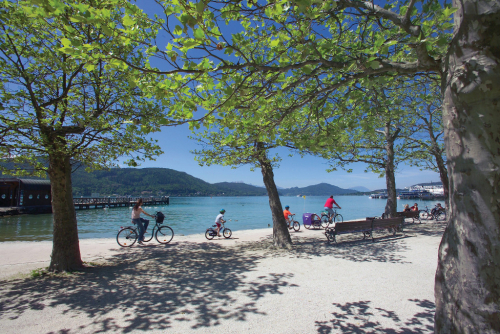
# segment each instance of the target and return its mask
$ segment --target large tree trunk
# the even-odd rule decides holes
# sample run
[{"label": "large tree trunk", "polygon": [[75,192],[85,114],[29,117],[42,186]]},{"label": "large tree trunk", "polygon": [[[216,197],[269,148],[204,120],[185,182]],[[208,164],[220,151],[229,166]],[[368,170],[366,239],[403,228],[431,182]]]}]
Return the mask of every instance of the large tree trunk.
[{"label": "large tree trunk", "polygon": [[71,167],[69,157],[51,155],[49,158],[49,169],[48,171],[51,183],[52,205],[54,225],[53,232],[53,247],[49,269],[51,271],[70,271],[78,269],[83,266],[80,253],[76,215],[74,207],[72,194]]},{"label": "large tree trunk", "polygon": [[263,177],[263,181],[267,190],[269,199],[269,203],[272,215],[273,223],[273,235],[274,245],[279,248],[292,249],[292,243],[287,224],[284,215],[277,188],[274,181],[274,176],[272,166],[270,162],[263,152],[259,157],[259,161]]},{"label": "large tree trunk", "polygon": [[[385,170],[386,184],[387,192],[388,196],[385,208],[385,217],[395,217],[397,210],[397,201],[396,186],[394,166],[394,137],[390,133],[390,123],[387,123],[385,128],[386,144],[386,155]],[[396,136],[400,133],[398,130]]]},{"label": "large tree trunk", "polygon": [[450,187],[449,222],[440,245],[435,290],[436,307],[435,333],[500,333],[500,67],[500,1],[473,0],[466,2],[455,0],[453,5],[459,9],[455,15],[455,36],[446,60],[443,77],[445,142],[449,169]]}]

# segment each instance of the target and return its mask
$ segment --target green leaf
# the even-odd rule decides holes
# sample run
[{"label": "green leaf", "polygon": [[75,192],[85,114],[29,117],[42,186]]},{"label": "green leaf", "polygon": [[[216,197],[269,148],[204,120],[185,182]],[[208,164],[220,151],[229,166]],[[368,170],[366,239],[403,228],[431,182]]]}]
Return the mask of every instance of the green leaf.
[{"label": "green leaf", "polygon": [[203,30],[200,28],[199,28],[194,31],[194,37],[197,39],[203,39],[205,38],[205,34]]},{"label": "green leaf", "polygon": [[64,47],[68,47],[71,46],[71,42],[70,40],[66,38],[62,38],[61,41],[61,42]]},{"label": "green leaf", "polygon": [[131,26],[135,24],[135,22],[127,13],[123,18],[123,25],[126,26]]}]

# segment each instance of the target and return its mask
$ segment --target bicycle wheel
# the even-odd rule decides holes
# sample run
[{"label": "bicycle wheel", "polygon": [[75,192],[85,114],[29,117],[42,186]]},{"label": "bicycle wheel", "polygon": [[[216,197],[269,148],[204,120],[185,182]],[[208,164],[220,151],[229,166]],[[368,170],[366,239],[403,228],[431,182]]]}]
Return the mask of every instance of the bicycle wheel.
[{"label": "bicycle wheel", "polygon": [[336,238],[335,233],[333,230],[327,230],[326,229],[325,234],[327,238],[328,242],[336,242]]},{"label": "bicycle wheel", "polygon": [[443,220],[443,221],[446,220],[446,213],[444,212],[440,212],[436,214],[436,221]]},{"label": "bicycle wheel", "polygon": [[420,219],[424,219],[428,220],[429,219],[429,215],[427,211],[423,210],[421,210],[420,209],[419,214]]},{"label": "bicycle wheel", "polygon": [[170,242],[172,239],[174,235],[174,231],[168,226],[161,226],[157,231],[155,235],[156,240],[160,243],[162,244],[166,244]]},{"label": "bicycle wheel", "polygon": [[322,215],[321,218],[321,227],[325,229],[329,226],[330,222],[329,221],[329,217],[326,215]]},{"label": "bicycle wheel", "polygon": [[205,236],[208,240],[212,240],[216,234],[214,230],[211,228],[207,229],[207,230],[205,234]]},{"label": "bicycle wheel", "polygon": [[338,222],[342,223],[343,221],[343,216],[340,214],[336,214],[336,216],[334,218],[334,222],[338,223],[336,222]]},{"label": "bicycle wheel", "polygon": [[296,221],[293,221],[293,228],[296,232],[300,230],[300,223]]},{"label": "bicycle wheel", "polygon": [[232,236],[232,231],[228,228],[224,228],[223,233],[224,238],[228,239],[229,238]]},{"label": "bicycle wheel", "polygon": [[131,247],[137,241],[138,235],[137,231],[134,229],[129,227],[127,228],[121,229],[118,233],[116,238],[119,245],[123,247]]}]

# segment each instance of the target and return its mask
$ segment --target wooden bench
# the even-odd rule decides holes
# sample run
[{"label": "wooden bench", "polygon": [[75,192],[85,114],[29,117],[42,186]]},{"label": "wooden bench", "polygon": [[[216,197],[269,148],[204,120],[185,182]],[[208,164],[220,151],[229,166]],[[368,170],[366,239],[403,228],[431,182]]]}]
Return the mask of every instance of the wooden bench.
[{"label": "wooden bench", "polygon": [[340,223],[336,223],[334,227],[330,227],[325,230],[325,234],[327,238],[328,242],[337,242],[336,237],[341,234],[354,233],[363,233],[363,240],[370,237],[371,237],[374,242],[373,231],[385,229],[395,235],[398,230],[404,233],[403,229],[404,217],[397,217],[395,218],[382,219],[372,218],[368,218],[365,220],[351,221]]},{"label": "wooden bench", "polygon": [[403,217],[405,219],[412,219],[412,223],[415,223],[417,220],[420,224],[421,223],[420,219],[420,215],[419,211],[405,211],[403,212],[397,212],[397,216],[399,217]]}]

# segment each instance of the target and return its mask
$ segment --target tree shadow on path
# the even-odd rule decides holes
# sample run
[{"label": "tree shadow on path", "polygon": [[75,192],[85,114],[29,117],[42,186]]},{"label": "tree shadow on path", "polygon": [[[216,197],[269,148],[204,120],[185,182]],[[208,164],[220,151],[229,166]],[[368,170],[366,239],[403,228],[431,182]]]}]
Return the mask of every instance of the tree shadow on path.
[{"label": "tree shadow on path", "polygon": [[433,333],[434,329],[434,322],[435,304],[428,300],[410,299],[409,302],[414,304],[418,311],[411,319],[403,321],[398,317],[394,311],[371,307],[369,301],[364,301],[342,304],[334,303],[333,305],[336,311],[332,313],[332,319],[327,321],[316,321],[317,332],[321,334],[339,333],[348,334],[375,333],[400,334],[429,333]]},{"label": "tree shadow on path", "polygon": [[[0,319],[14,320],[27,316],[30,311],[49,311],[53,308],[63,306],[63,315],[81,314],[92,318],[93,322],[65,332],[72,333],[80,331],[105,332],[109,331],[126,333],[136,330],[162,330],[170,328],[173,321],[188,321],[192,329],[219,325],[223,319],[245,320],[248,314],[264,314],[258,310],[256,302],[267,294],[281,294],[281,288],[295,286],[286,281],[294,274],[273,273],[248,280],[245,274],[254,270],[263,255],[251,254],[240,247],[225,248],[214,244],[176,243],[166,247],[157,245],[121,250],[104,265],[93,268],[86,268],[82,272],[62,277],[50,277],[43,279],[30,279],[5,282],[0,282]],[[237,298],[231,294],[236,291],[243,293],[246,298]],[[109,316],[118,312],[119,316]]]}]

